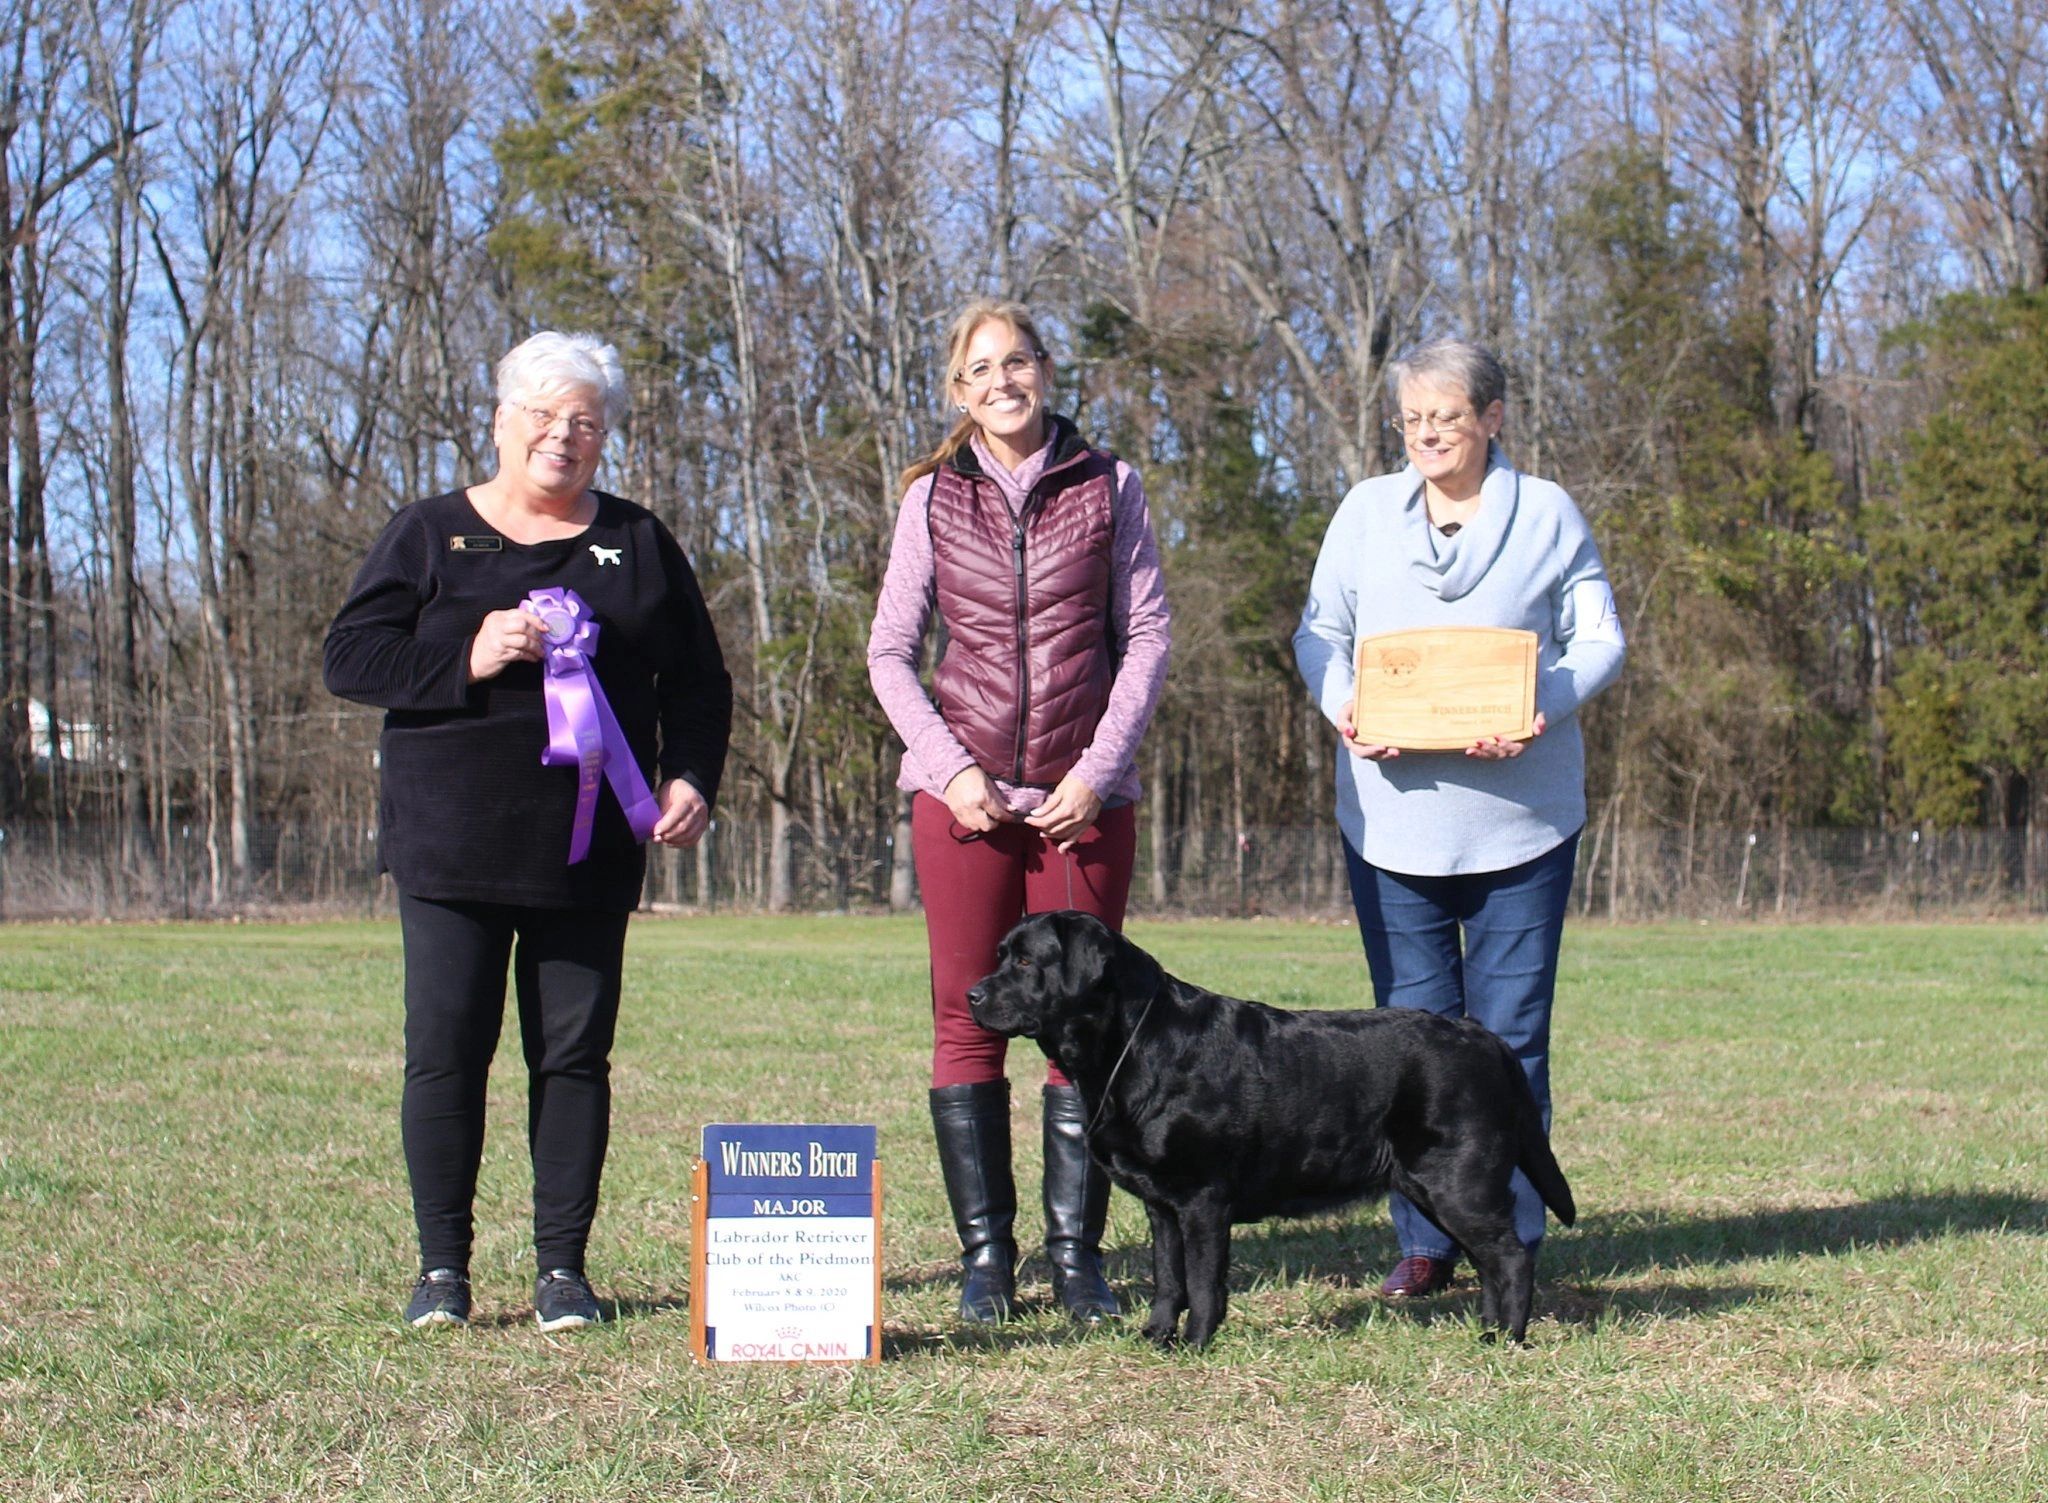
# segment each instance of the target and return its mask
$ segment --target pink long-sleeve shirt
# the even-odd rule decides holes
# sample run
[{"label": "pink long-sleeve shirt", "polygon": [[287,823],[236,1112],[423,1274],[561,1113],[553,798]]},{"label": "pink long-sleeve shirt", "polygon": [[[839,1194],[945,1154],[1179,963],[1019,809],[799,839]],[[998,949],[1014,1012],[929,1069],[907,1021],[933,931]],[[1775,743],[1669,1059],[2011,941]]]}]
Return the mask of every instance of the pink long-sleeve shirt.
[{"label": "pink long-sleeve shirt", "polygon": [[[1141,480],[1135,471],[1118,460],[1113,518],[1109,630],[1124,650],[1101,721],[1072,773],[1109,804],[1134,802],[1142,792],[1135,759],[1161,693],[1171,652],[1171,627],[1157,545]],[[936,603],[935,565],[929,536],[928,507],[934,479],[915,480],[903,498],[866,655],[875,695],[906,748],[896,785],[940,797],[952,779],[975,762],[947,727],[920,677],[923,643]],[[977,436],[972,447],[985,475],[995,483],[1014,514],[1022,507],[1053,450],[1049,441],[1013,471],[1006,469]],[[1019,814],[1031,812],[1049,796],[1047,790],[1017,785],[992,777],[1000,796]]]}]

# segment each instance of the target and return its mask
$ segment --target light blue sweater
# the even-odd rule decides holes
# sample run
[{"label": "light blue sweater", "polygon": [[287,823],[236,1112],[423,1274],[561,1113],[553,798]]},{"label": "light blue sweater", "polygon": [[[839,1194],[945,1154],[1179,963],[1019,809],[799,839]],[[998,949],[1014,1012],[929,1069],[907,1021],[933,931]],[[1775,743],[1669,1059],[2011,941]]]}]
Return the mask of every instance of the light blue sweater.
[{"label": "light blue sweater", "polygon": [[1360,483],[1343,499],[1325,535],[1294,644],[1298,668],[1324,715],[1335,725],[1353,697],[1357,640],[1377,632],[1423,627],[1469,625],[1528,629],[1539,637],[1536,704],[1548,728],[1512,759],[1484,760],[1456,752],[1407,752],[1381,763],[1338,751],[1337,812],[1343,836],[1368,863],[1393,872],[1422,876],[1499,871],[1544,855],[1583,826],[1586,817],[1583,743],[1575,711],[1619,675],[1625,646],[1600,558],[1585,521],[1567,493],[1555,483],[1518,474],[1495,446],[1474,518],[1449,539],[1429,527],[1420,473],[1412,467]]}]

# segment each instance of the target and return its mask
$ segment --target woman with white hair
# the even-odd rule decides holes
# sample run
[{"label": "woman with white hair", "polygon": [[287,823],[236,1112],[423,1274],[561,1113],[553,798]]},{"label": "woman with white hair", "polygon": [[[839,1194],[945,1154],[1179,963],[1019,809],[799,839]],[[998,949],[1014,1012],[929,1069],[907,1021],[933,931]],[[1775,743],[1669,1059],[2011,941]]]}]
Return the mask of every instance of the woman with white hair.
[{"label": "woman with white hair", "polygon": [[[1625,646],[1601,560],[1586,522],[1562,487],[1515,471],[1498,441],[1505,419],[1506,373],[1494,353],[1461,339],[1423,344],[1389,369],[1408,466],[1357,485],[1343,500],[1326,532],[1294,645],[1300,673],[1348,752],[1337,767],[1337,810],[1355,908],[1378,1004],[1473,1018],[1510,1044],[1549,1122],[1548,1050],[1559,943],[1585,811],[1583,747],[1575,711],[1619,674]],[[1443,625],[1531,630],[1538,640],[1536,736],[1526,742],[1486,736],[1457,751],[1409,751],[1358,741],[1353,717],[1357,641],[1379,632]],[[1404,1196],[1389,1197],[1402,1258],[1381,1287],[1387,1297],[1430,1296],[1449,1284],[1457,1261],[1453,1241]],[[1514,1178],[1516,1229],[1532,1249],[1544,1235],[1544,1204],[1519,1170]]]},{"label": "woman with white hair", "polygon": [[732,688],[700,587],[675,537],[648,509],[591,487],[608,432],[626,415],[627,389],[617,350],[594,336],[541,332],[499,362],[493,432],[498,469],[488,480],[404,507],[376,539],[325,641],[325,682],[331,693],[386,710],[380,745],[380,863],[397,888],[405,961],[405,1072],[401,1121],[422,1265],[405,1318],[416,1327],[467,1323],[474,1191],[483,1146],[486,1078],[500,1029],[510,965],[529,1079],[528,1135],[534,1174],[535,1316],[544,1331],[594,1324],[604,1318],[583,1266],[609,1134],[609,1069],[628,916],[640,900],[646,840],[691,847],[706,831],[728,748]]}]

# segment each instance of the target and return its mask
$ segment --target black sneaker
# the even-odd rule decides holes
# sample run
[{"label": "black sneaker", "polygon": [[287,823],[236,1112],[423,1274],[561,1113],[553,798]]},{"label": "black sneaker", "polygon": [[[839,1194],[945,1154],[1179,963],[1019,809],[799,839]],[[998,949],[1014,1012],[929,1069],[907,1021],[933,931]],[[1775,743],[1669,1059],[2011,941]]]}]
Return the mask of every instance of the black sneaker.
[{"label": "black sneaker", "polygon": [[584,1274],[579,1270],[555,1269],[540,1276],[536,1282],[534,1299],[536,1321],[542,1331],[553,1331],[599,1324],[604,1320],[604,1315]]},{"label": "black sneaker", "polygon": [[421,1328],[442,1325],[465,1326],[468,1322],[471,1306],[469,1279],[460,1269],[438,1268],[421,1273],[405,1312],[405,1319],[412,1327]]}]

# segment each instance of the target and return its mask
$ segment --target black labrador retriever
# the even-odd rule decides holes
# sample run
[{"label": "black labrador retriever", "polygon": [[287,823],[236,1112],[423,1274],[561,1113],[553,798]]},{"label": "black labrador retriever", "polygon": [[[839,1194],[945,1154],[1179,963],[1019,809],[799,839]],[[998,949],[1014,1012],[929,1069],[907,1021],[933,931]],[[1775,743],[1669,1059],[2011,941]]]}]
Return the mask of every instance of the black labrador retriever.
[{"label": "black labrador retriever", "polygon": [[1405,1009],[1292,1012],[1214,994],[1168,975],[1152,957],[1090,915],[1069,911],[1026,917],[1000,943],[998,968],[967,993],[975,1020],[997,1034],[1032,1037],[1079,1088],[1089,1116],[1088,1145],[1114,1181],[1145,1201],[1152,1226],[1155,1293],[1145,1334],[1160,1345],[1208,1343],[1224,1316],[1231,1225],[1319,1211],[1393,1187],[1409,1197],[1462,1246],[1481,1276],[1483,1334],[1523,1341],[1531,1307],[1535,1257],[1514,1232],[1510,1176],[1520,1166],[1561,1223],[1572,1224],[1576,1208],[1521,1069],[1505,1044],[1478,1024]]}]

